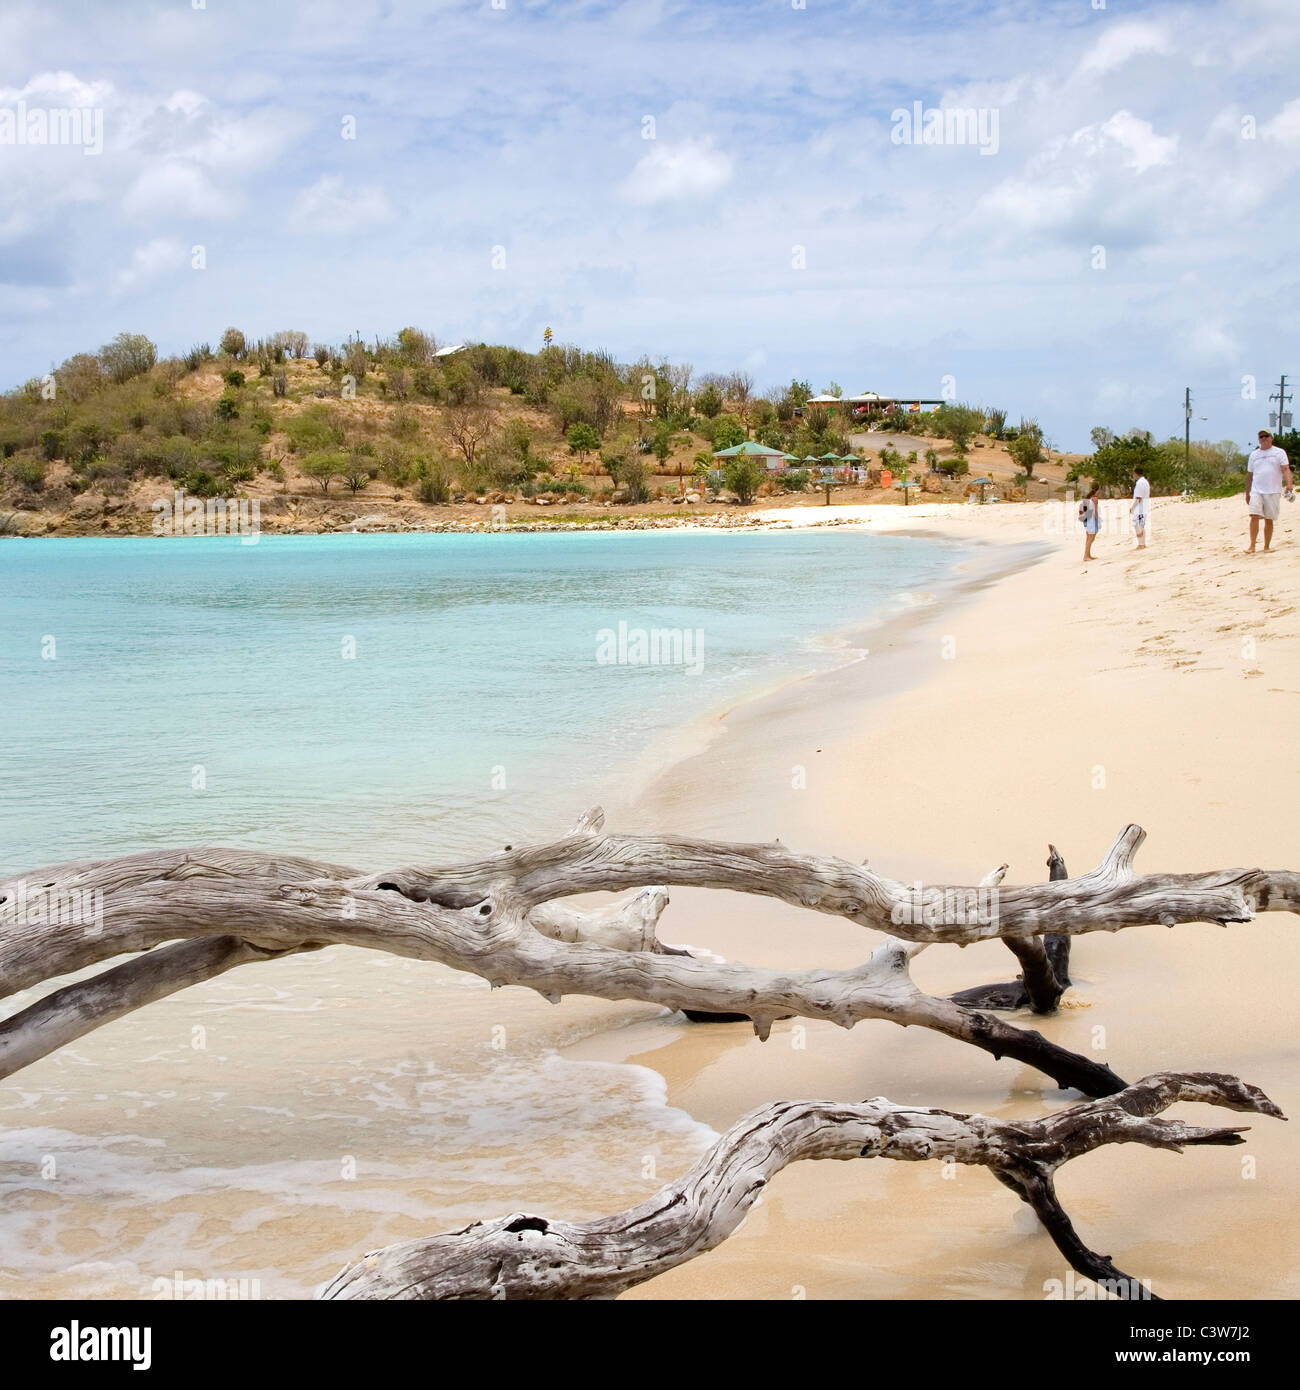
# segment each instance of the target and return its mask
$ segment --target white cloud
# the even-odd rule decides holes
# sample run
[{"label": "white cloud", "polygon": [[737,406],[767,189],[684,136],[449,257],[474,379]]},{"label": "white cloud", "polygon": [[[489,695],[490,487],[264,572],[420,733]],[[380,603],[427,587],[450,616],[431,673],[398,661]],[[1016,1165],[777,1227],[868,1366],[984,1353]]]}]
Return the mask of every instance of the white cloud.
[{"label": "white cloud", "polygon": [[113,84],[104,81],[88,82],[79,79],[72,72],[60,70],[38,74],[20,88],[0,87],[0,104],[8,105],[23,99],[31,106],[41,104],[58,107],[98,108],[104,106],[114,93]]},{"label": "white cloud", "polygon": [[139,175],[122,198],[122,206],[127,215],[137,221],[169,220],[177,217],[200,218],[229,218],[239,211],[241,200],[233,191],[219,189],[205,170],[194,164],[168,160],[147,166]]},{"label": "white cloud", "polygon": [[1146,22],[1135,21],[1116,24],[1108,29],[1087,52],[1079,64],[1078,74],[1096,77],[1113,71],[1123,66],[1139,55],[1148,54],[1164,55],[1170,52],[1170,39],[1163,25]]},{"label": "white cloud", "polygon": [[1300,145],[1300,97],[1285,104],[1277,115],[1260,128],[1260,133],[1264,138],[1277,141],[1285,145]]},{"label": "white cloud", "polygon": [[300,195],[295,208],[295,219],[308,224],[311,231],[338,234],[349,234],[392,221],[395,213],[382,188],[377,186],[345,187],[341,175],[324,175]]},{"label": "white cloud", "polygon": [[644,205],[666,201],[708,196],[724,186],[732,177],[734,162],[730,156],[715,148],[711,139],[696,140],[688,139],[676,144],[658,142],[643,156],[620,186],[620,193],[628,201]]},{"label": "white cloud", "polygon": [[1100,134],[1121,146],[1127,153],[1126,166],[1141,174],[1153,167],[1170,163],[1177,151],[1178,136],[1159,137],[1150,123],[1135,116],[1127,110],[1120,110],[1100,126]]},{"label": "white cloud", "polygon": [[114,289],[123,291],[155,278],[162,274],[180,269],[186,263],[187,249],[183,243],[173,238],[154,238],[134,250],[129,266],[117,272],[114,278]]}]

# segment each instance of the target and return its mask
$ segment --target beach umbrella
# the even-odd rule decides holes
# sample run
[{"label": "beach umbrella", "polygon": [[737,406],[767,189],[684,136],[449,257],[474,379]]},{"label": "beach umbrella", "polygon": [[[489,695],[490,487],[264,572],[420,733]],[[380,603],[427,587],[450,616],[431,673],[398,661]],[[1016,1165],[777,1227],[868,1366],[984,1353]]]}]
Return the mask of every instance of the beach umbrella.
[{"label": "beach umbrella", "polygon": [[985,488],[992,485],[994,480],[990,477],[981,477],[970,480],[970,485],[979,487],[979,500],[982,505],[985,500]]}]

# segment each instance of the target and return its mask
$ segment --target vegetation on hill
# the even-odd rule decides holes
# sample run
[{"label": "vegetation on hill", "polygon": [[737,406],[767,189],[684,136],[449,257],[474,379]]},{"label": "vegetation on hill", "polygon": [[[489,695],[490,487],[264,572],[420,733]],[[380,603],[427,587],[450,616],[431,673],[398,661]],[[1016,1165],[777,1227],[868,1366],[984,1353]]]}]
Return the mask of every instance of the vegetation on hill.
[{"label": "vegetation on hill", "polygon": [[[694,375],[690,364],[616,362],[606,353],[553,344],[533,352],[483,343],[440,357],[432,334],[409,326],[388,340],[322,343],[295,329],[256,339],[231,326],[217,340],[162,361],[147,336],[124,332],[95,352],[77,353],[49,374],[0,397],[0,499],[13,508],[59,510],[88,490],[119,498],[141,479],[165,479],[197,496],[231,495],[263,472],[285,485],[291,469],[304,488],[360,494],[377,478],[430,505],[494,491],[640,502],[702,482],[727,487],[743,503],[768,482],[751,460],[738,460],[723,474],[711,471],[711,454],[751,438],[801,459],[852,453],[848,433],[858,423],[808,402],[814,393],[806,380],[758,394],[748,373]],[[1239,481],[1244,459],[1231,445],[1194,444],[1189,468],[1179,440],[1157,445],[1139,430],[1118,438],[1098,429],[1093,459],[1080,462],[1073,473],[1121,488],[1141,460],[1156,490],[1208,489]],[[926,449],[928,465],[956,478],[969,471],[967,452],[979,436],[1004,441],[1023,482],[1047,456],[1043,431],[1033,419],[1008,429],[1005,410],[950,401],[928,415],[900,412],[873,420],[873,427],[935,437],[951,446],[947,457]],[[906,460],[887,447],[880,456],[883,465],[920,472],[914,450]],[[790,489],[808,484],[798,469],[779,484]]]}]

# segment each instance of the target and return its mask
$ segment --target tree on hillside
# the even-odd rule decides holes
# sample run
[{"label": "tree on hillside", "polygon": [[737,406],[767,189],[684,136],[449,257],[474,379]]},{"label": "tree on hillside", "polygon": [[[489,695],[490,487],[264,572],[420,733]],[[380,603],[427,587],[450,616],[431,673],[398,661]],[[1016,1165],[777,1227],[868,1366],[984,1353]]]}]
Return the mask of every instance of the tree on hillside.
[{"label": "tree on hillside", "polygon": [[78,353],[66,360],[55,372],[58,390],[63,397],[75,403],[81,403],[105,384],[104,364],[99,357],[88,353]]},{"label": "tree on hillside", "polygon": [[487,413],[482,407],[470,405],[460,405],[448,411],[446,419],[446,431],[468,470],[472,468],[491,435],[491,421]]},{"label": "tree on hillside", "polygon": [[220,341],[220,350],[222,354],[236,358],[241,358],[247,353],[247,345],[244,333],[233,326],[225,330]]},{"label": "tree on hillside", "polygon": [[323,492],[328,493],[330,482],[336,477],[343,476],[349,464],[349,458],[340,452],[326,451],[319,451],[308,455],[298,465],[301,472],[319,483]]},{"label": "tree on hillside", "polygon": [[951,440],[958,456],[964,456],[972,436],[982,428],[984,423],[984,412],[965,403],[946,402],[931,413],[930,422],[937,436]]},{"label": "tree on hillside", "polygon": [[740,419],[747,424],[754,384],[753,374],[745,371],[735,371],[728,377],[727,389],[730,399],[735,402]]},{"label": "tree on hillside", "polygon": [[1033,469],[1036,464],[1044,461],[1042,429],[1034,418],[1022,418],[1015,438],[1009,441],[1007,445],[1008,453],[1027,478],[1032,478]]},{"label": "tree on hillside", "polygon": [[286,330],[275,333],[270,341],[270,345],[273,350],[278,350],[298,361],[306,356],[308,345],[308,336],[305,332],[298,330]]},{"label": "tree on hillside", "polygon": [[507,422],[504,433],[505,446],[518,461],[521,466],[527,465],[531,457],[531,449],[532,433],[525,420],[515,415]]},{"label": "tree on hillside", "polygon": [[711,439],[715,450],[721,450],[733,447],[743,442],[747,436],[745,428],[739,419],[733,415],[721,415],[712,422]]},{"label": "tree on hillside", "polygon": [[720,414],[725,403],[721,392],[711,380],[703,386],[696,394],[694,400],[694,408],[702,416],[708,419],[714,418]]},{"label": "tree on hillside", "polygon": [[105,373],[112,382],[119,384],[150,371],[157,359],[156,347],[145,335],[124,333],[119,334],[108,344],[101,348],[99,355]]},{"label": "tree on hillside", "polygon": [[638,451],[629,450],[621,453],[602,454],[602,463],[615,485],[626,489],[626,501],[636,504],[646,501],[648,497],[647,479],[648,469],[645,459]]},{"label": "tree on hillside", "polygon": [[369,355],[363,342],[357,338],[348,343],[344,359],[345,372],[352,377],[356,385],[360,385],[364,379],[369,365]]},{"label": "tree on hillside", "polygon": [[566,436],[570,454],[575,454],[584,462],[588,454],[598,449],[600,444],[600,436],[593,426],[582,421],[574,423],[569,429]]},{"label": "tree on hillside", "polygon": [[778,420],[787,421],[793,419],[795,410],[802,408],[811,397],[813,393],[809,382],[792,379],[790,385],[782,390],[777,390],[772,392],[776,405]]},{"label": "tree on hillside", "polygon": [[402,357],[412,365],[426,365],[431,361],[436,350],[436,341],[433,336],[415,327],[405,327],[397,335],[397,344]]}]

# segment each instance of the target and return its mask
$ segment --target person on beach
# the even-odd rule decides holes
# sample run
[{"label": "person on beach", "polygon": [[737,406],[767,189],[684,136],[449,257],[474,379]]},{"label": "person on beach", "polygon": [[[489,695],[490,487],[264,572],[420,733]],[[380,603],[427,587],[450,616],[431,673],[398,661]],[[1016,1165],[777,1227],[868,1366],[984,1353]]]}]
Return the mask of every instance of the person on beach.
[{"label": "person on beach", "polygon": [[1098,501],[1101,487],[1095,483],[1079,505],[1078,514],[1085,531],[1085,545],[1083,558],[1086,562],[1092,558],[1092,547],[1099,528],[1099,510]]},{"label": "person on beach", "polygon": [[1246,553],[1255,554],[1260,520],[1264,522],[1263,552],[1269,552],[1273,535],[1274,523],[1278,517],[1284,487],[1289,499],[1293,494],[1293,478],[1287,453],[1274,445],[1271,431],[1261,429],[1258,433],[1258,447],[1250,454],[1247,465],[1246,498],[1249,516],[1249,545]]},{"label": "person on beach", "polygon": [[1138,548],[1146,548],[1146,528],[1150,503],[1150,483],[1140,466],[1134,468],[1134,484],[1131,507],[1131,519]]}]

